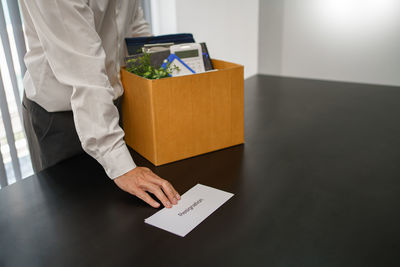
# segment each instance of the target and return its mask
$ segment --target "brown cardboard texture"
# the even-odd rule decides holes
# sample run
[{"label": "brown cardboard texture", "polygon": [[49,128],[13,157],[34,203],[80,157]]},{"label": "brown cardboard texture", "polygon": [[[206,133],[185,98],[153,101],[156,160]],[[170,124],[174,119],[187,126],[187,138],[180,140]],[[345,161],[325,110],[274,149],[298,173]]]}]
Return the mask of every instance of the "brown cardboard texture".
[{"label": "brown cardboard texture", "polygon": [[191,75],[153,80],[146,79],[122,69],[121,76],[124,92],[122,103],[122,117],[126,143],[136,151],[155,165],[160,165],[240,144],[244,142],[244,81],[243,66],[219,60],[212,60],[216,71]]}]

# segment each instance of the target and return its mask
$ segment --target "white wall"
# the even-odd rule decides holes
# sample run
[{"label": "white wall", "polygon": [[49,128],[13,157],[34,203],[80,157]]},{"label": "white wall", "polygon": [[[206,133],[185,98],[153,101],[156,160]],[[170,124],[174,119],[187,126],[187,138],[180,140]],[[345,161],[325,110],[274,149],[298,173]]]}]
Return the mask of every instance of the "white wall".
[{"label": "white wall", "polygon": [[300,1],[292,0],[260,0],[260,18],[259,73],[296,77],[393,85],[400,86],[400,1],[396,0],[304,0]]},{"label": "white wall", "polygon": [[165,34],[177,32],[186,32],[193,33],[196,42],[206,42],[211,57],[245,65],[245,78],[257,74],[258,70],[258,29],[259,21],[258,17],[259,11],[259,0],[246,0],[248,1],[235,0],[153,0],[152,5],[153,10],[156,2],[156,15],[165,17],[156,24],[161,25],[164,23],[168,25],[173,25],[174,18],[168,16],[170,8],[175,6],[176,22],[176,30],[172,27],[155,26],[153,30],[154,34]]},{"label": "white wall", "polygon": [[150,4],[151,8],[152,27],[152,31],[154,35],[169,34],[177,33],[177,23],[176,4],[176,0],[151,0]]}]

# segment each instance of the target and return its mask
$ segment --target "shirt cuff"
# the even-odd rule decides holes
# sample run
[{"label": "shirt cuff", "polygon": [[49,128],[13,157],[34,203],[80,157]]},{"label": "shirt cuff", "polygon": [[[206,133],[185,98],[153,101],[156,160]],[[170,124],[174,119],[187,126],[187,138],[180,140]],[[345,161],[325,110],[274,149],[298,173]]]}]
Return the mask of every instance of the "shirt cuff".
[{"label": "shirt cuff", "polygon": [[112,179],[114,179],[130,171],[135,168],[136,168],[136,164],[135,164],[129,151],[126,145],[124,145],[111,151],[104,156],[103,160],[103,164],[102,164],[108,176]]}]

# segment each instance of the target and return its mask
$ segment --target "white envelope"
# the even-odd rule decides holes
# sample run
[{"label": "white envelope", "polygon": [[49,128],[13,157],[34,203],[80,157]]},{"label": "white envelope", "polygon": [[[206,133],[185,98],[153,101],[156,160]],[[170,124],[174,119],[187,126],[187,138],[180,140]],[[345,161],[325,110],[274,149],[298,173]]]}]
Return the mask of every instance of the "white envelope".
[{"label": "white envelope", "polygon": [[187,234],[229,199],[234,195],[224,191],[200,184],[197,184],[181,196],[181,198],[178,202],[178,204],[169,209],[168,208],[164,208],[145,220],[146,223],[157,227],[178,235],[183,237]]}]

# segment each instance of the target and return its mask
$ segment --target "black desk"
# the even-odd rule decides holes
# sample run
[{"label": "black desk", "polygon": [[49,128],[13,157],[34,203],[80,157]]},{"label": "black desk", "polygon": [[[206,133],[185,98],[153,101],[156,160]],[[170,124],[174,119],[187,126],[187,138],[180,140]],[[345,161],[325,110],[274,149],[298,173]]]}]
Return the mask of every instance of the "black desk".
[{"label": "black desk", "polygon": [[105,175],[101,167],[87,156],[80,156],[58,165],[0,191],[0,266],[247,266],[400,266],[400,126],[398,117],[400,113],[400,88],[259,76],[246,80],[246,144],[156,168],[135,154],[137,164],[151,167],[157,174],[170,180],[181,194],[198,182],[234,193],[236,195],[184,238],[145,224],[143,220],[156,211],[143,202],[121,191]]}]

